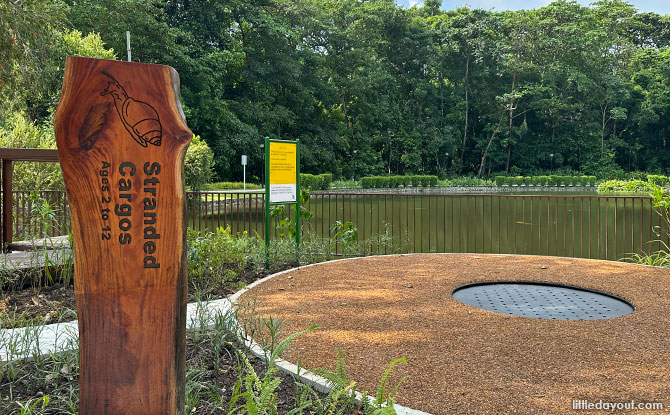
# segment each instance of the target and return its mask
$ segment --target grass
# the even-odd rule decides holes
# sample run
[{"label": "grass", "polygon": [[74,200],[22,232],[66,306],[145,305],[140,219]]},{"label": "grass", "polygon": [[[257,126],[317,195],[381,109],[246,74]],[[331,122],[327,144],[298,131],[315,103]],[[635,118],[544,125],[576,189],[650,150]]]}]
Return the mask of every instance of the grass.
[{"label": "grass", "polygon": [[[286,336],[281,332],[281,320],[259,316],[247,305],[225,312],[210,312],[201,304],[195,326],[187,331],[187,365],[185,391],[185,414],[312,414],[316,415],[341,414],[391,415],[395,413],[392,408],[398,385],[390,385],[388,381],[391,371],[402,359],[393,361],[385,371],[374,399],[368,399],[366,393],[356,395],[356,383],[346,377],[345,363],[338,359],[336,372],[318,370],[328,381],[332,390],[329,394],[319,393],[309,386],[279,373],[276,362],[295,338],[317,327],[310,327],[301,332]],[[0,338],[0,344],[12,352],[9,361],[0,362],[0,413],[47,414],[76,414],[79,406],[78,389],[79,365],[76,336],[70,337],[65,347],[47,356],[40,356],[36,343],[41,328],[35,326],[22,335],[11,337],[4,333]],[[264,359],[260,360],[250,355],[246,345],[249,338],[247,333],[256,333],[272,328],[263,339]],[[242,327],[237,324],[241,310],[248,317]]]},{"label": "grass", "polygon": [[[200,306],[196,325],[187,332],[186,414],[296,414],[390,415],[399,384],[389,385],[390,372],[398,365],[407,363],[401,358],[391,361],[374,396],[356,393],[356,383],[347,377],[345,361],[338,359],[335,371],[319,370],[332,389],[327,395],[319,393],[309,386],[282,375],[276,370],[276,361],[294,338],[303,332],[288,336],[282,333],[282,320],[257,315],[251,303],[228,313],[209,314],[205,307]],[[0,343],[11,355],[8,361],[0,362],[0,413],[39,414],[76,414],[78,410],[78,368],[77,337],[71,336],[65,339],[66,345],[45,357],[37,353],[37,342],[45,321],[27,317],[16,309],[0,303],[3,327],[28,326],[27,330],[11,336],[6,332],[0,332]],[[264,270],[266,255],[264,241],[246,234],[235,236],[227,229],[220,228],[213,232],[188,232],[189,290],[197,298],[205,300],[235,291],[247,283],[268,273],[296,265],[298,251],[292,238],[273,239],[269,252],[271,270]],[[359,241],[353,225],[342,224],[339,234],[331,238],[308,235],[303,241],[300,252],[301,263],[313,263],[333,259],[336,243],[345,256],[360,256],[383,252],[396,253],[388,231],[364,241]],[[6,267],[0,270],[0,284],[17,289],[26,285],[37,288],[57,282],[71,283],[71,257],[41,257],[39,252],[33,260],[37,263],[44,259],[52,271],[30,273],[19,275]],[[628,260],[654,266],[670,266],[670,251],[665,244],[664,249],[650,254],[632,254]],[[245,345],[250,336],[258,340],[265,351],[264,359],[255,359]],[[667,216],[668,196],[662,192],[655,204]],[[241,312],[245,313],[242,330],[235,324]],[[56,319],[65,318],[73,310],[57,312]]]},{"label": "grass", "polygon": [[[187,332],[186,414],[251,414],[255,413],[280,414],[393,414],[392,407],[386,406],[393,401],[396,390],[383,383],[383,402],[374,399],[368,400],[366,394],[356,394],[356,383],[337,373],[328,375],[333,387],[331,394],[322,394],[278,372],[275,363],[293,338],[301,333],[285,336],[281,329],[281,321],[274,318],[257,316],[246,320],[242,332],[236,324],[237,314],[210,314],[202,304],[196,318],[197,324]],[[78,410],[78,338],[69,334],[59,349],[44,357],[38,353],[39,337],[47,323],[75,317],[75,310],[59,309],[49,322],[41,318],[31,317],[4,302],[0,306],[2,327],[26,327],[26,330],[0,332],[0,344],[9,354],[7,361],[0,362],[0,413],[41,414],[76,414]],[[233,236],[229,229],[220,228],[213,232],[188,232],[189,290],[194,297],[205,300],[231,293],[267,273],[295,266],[298,252],[293,240],[288,238],[273,239],[269,252],[271,269],[265,270],[265,246],[263,241],[245,234]],[[339,244],[348,256],[365,255],[375,250],[392,249],[388,232],[366,241],[359,241],[355,238],[325,238],[309,235],[301,246],[301,263],[314,262],[332,259],[335,243]],[[3,270],[3,282],[18,290],[26,285],[38,289],[57,282],[72,281],[68,270],[65,278],[54,272],[48,275],[32,271],[17,277],[8,267]],[[257,336],[266,353],[265,358],[260,360],[251,356],[244,345],[251,335]],[[71,257],[52,257],[46,260],[56,271],[71,265]],[[245,305],[246,315],[254,315],[253,305]],[[43,253],[37,253],[31,262],[41,263]],[[338,362],[338,367],[344,367],[344,362]]]}]

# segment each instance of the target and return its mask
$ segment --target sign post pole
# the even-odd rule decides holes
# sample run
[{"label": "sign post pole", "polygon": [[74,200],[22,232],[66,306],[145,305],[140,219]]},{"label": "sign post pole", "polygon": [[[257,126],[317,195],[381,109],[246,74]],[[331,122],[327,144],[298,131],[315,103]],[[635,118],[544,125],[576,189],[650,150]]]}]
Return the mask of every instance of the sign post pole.
[{"label": "sign post pole", "polygon": [[269,268],[270,222],[270,205],[285,204],[294,204],[296,209],[296,227],[297,261],[300,262],[300,163],[299,139],[295,141],[279,140],[271,140],[266,136],[265,143],[265,169],[266,173],[265,188],[265,232],[266,254],[266,269]]},{"label": "sign post pole", "polygon": [[243,191],[246,192],[246,173],[247,157],[246,155],[242,155],[241,159],[241,163],[243,166]]},{"label": "sign post pole", "polygon": [[269,137],[265,137],[265,142],[264,146],[265,154],[265,213],[265,247],[266,245],[265,253],[266,257],[265,266],[266,270],[270,268],[269,258],[270,238],[270,168],[269,160],[270,156],[270,152]]},{"label": "sign post pole", "polygon": [[297,264],[300,265],[300,248],[301,226],[301,199],[300,176],[300,141],[296,139],[296,193],[296,205],[295,203],[296,211],[296,244],[297,260]]},{"label": "sign post pole", "polygon": [[168,66],[75,57],[67,57],[62,95],[55,117],[56,140],[71,213],[75,260],[75,292],[79,332],[80,377],[80,415],[175,415],[183,413],[185,394],[185,348],[187,285],[185,216],[186,202],[183,179],[184,155],[193,135],[186,125],[180,103],[178,73]]}]

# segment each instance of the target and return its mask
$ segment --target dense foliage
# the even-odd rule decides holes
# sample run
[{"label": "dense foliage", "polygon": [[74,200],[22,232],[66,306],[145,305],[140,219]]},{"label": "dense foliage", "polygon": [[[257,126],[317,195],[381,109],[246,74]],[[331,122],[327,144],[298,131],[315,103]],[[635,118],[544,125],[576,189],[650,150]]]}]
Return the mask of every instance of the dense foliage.
[{"label": "dense foliage", "polygon": [[667,174],[670,164],[668,141],[670,128],[670,16],[639,12],[620,0],[601,0],[586,8],[573,1],[557,1],[536,10],[494,12],[477,9],[439,10],[440,1],[424,1],[424,6],[405,9],[390,0],[214,0],[206,2],[179,0],[27,0],[0,4],[0,127],[14,111],[22,112],[39,125],[48,122],[57,98],[65,52],[98,56],[112,51],[99,47],[68,49],[64,35],[81,32],[77,39],[101,40],[121,59],[125,58],[125,31],[131,29],[133,59],[171,65],[180,72],[185,110],[190,127],[213,149],[218,180],[241,180],[240,155],[248,154],[250,180],[262,180],[263,139],[302,139],[302,171],[313,173],[332,172],[337,179],[376,175],[433,174],[442,178],[456,174],[495,175],[585,174],[611,178],[636,170]]}]

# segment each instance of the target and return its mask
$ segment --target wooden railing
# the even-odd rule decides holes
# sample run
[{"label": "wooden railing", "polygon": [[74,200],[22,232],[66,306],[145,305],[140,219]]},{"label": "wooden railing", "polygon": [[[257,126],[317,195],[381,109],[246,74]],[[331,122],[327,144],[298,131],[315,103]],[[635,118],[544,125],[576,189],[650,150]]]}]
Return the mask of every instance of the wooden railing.
[{"label": "wooden railing", "polygon": [[9,249],[13,236],[13,191],[12,187],[13,167],[13,163],[19,161],[46,162],[59,162],[58,152],[54,149],[38,149],[0,148],[0,161],[2,164],[2,186],[0,190],[2,193],[2,245],[3,251]]}]

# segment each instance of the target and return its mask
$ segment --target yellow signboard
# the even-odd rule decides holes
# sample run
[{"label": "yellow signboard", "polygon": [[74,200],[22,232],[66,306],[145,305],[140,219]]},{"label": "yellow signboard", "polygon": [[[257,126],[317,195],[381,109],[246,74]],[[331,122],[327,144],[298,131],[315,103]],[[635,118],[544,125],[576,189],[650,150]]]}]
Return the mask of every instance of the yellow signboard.
[{"label": "yellow signboard", "polygon": [[297,150],[297,143],[269,142],[269,179],[270,203],[292,202],[296,202],[297,198],[296,184],[297,180],[296,170]]}]

